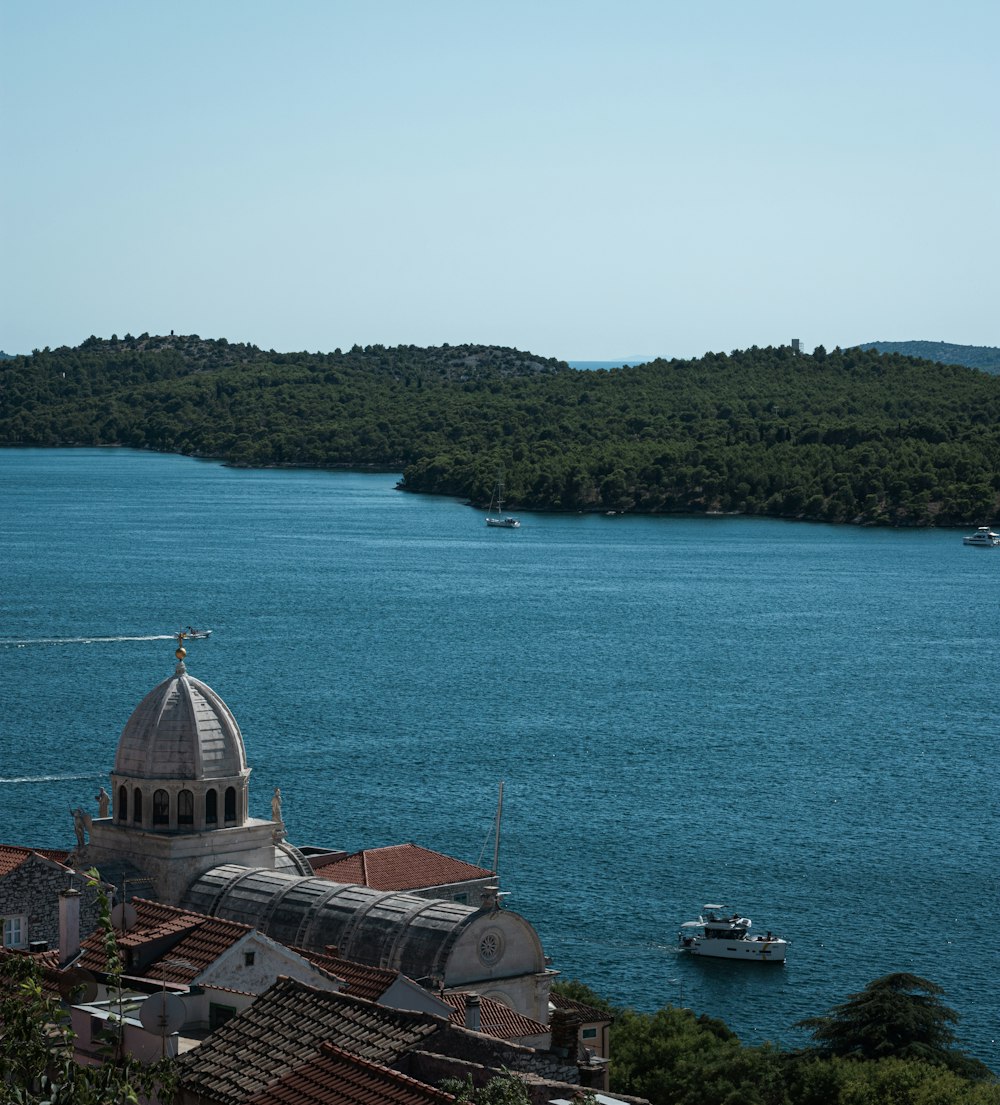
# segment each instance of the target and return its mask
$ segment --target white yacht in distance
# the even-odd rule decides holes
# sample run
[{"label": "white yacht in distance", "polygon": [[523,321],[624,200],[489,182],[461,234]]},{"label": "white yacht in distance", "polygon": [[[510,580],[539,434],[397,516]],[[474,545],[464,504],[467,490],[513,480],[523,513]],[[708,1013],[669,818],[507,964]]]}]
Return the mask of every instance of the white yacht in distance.
[{"label": "white yacht in distance", "polygon": [[976,532],[963,538],[963,544],[978,547],[995,547],[1000,545],[1000,534],[995,533],[989,527],[984,526],[978,528]]},{"label": "white yacht in distance", "polygon": [[[501,471],[494,491],[486,519],[487,527],[506,528],[519,528],[521,524],[517,518],[503,513],[503,479]],[[496,505],[496,515],[493,514],[494,501]]]},{"label": "white yacht in distance", "polygon": [[728,907],[717,904],[705,904],[701,915],[697,921],[684,922],[678,935],[678,942],[681,949],[695,955],[718,958],[762,962],[784,962],[786,957],[787,941],[768,931],[765,936],[750,936],[751,920],[736,913],[726,917],[722,912]]}]

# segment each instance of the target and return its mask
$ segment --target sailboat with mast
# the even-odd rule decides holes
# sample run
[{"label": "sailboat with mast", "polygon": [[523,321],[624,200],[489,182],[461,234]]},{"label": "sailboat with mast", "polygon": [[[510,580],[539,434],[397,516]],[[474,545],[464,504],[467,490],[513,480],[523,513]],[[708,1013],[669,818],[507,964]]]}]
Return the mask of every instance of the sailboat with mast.
[{"label": "sailboat with mast", "polygon": [[[503,473],[501,469],[491,499],[490,507],[486,517],[486,523],[488,527],[513,529],[520,527],[521,523],[517,518],[510,515],[505,515],[503,511]],[[494,504],[496,504],[496,512],[494,515]]]}]

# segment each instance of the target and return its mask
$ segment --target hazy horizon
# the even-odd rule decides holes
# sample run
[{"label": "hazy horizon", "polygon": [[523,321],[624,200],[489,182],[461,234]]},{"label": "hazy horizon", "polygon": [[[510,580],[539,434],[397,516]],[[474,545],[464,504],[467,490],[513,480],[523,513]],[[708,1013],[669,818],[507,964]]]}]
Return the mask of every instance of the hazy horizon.
[{"label": "hazy horizon", "polygon": [[935,340],[996,347],[999,146],[995,139],[1000,79],[993,57],[1000,7],[977,0],[947,6],[886,0],[816,8],[769,0],[751,8],[726,0],[709,7],[639,0],[613,5],[587,0],[513,1],[500,9],[433,0],[427,3],[228,0],[135,6],[111,0],[75,5],[8,0],[0,8],[4,56],[0,85],[2,252],[0,348],[13,353],[83,342],[90,334],[195,333],[286,351],[471,342],[514,347],[567,360],[616,360],[624,348],[646,359],[800,342],[806,350],[879,341]]}]

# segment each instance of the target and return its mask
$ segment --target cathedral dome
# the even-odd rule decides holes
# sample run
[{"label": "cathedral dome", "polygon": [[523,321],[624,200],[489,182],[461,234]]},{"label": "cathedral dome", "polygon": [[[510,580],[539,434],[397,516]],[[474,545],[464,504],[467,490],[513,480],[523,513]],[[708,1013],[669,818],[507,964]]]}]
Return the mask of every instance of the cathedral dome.
[{"label": "cathedral dome", "polygon": [[182,659],[172,676],[150,691],[132,713],[119,739],[113,774],[134,779],[191,780],[229,779],[247,774],[246,756],[241,732],[233,715],[221,698],[206,684],[188,675]]}]

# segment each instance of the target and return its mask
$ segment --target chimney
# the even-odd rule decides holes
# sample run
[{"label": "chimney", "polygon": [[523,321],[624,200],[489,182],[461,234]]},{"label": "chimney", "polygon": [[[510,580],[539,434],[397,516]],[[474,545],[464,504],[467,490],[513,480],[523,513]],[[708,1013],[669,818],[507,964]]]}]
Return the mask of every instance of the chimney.
[{"label": "chimney", "polygon": [[80,954],[80,892],[71,887],[60,892],[59,901],[59,964],[61,968],[66,966]]},{"label": "chimney", "polygon": [[609,1070],[608,1061],[591,1056],[587,1056],[584,1060],[578,1062],[577,1067],[581,1086],[588,1090],[605,1093],[609,1091]]},{"label": "chimney", "polygon": [[476,993],[469,993],[466,997],[465,1022],[465,1027],[470,1030],[477,1032],[481,1032],[481,996]]},{"label": "chimney", "polygon": [[579,1030],[583,1020],[580,1014],[562,1008],[553,1008],[550,1013],[549,1024],[551,1039],[550,1050],[557,1055],[568,1058],[575,1062],[579,1051],[578,1043],[579,1037]]},{"label": "chimney", "polygon": [[498,898],[499,890],[498,886],[492,885],[482,887],[481,894],[480,909],[484,911],[497,911],[499,904]]}]

